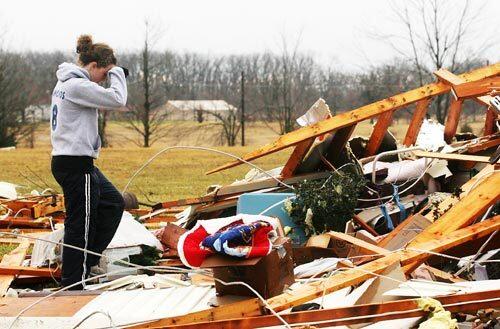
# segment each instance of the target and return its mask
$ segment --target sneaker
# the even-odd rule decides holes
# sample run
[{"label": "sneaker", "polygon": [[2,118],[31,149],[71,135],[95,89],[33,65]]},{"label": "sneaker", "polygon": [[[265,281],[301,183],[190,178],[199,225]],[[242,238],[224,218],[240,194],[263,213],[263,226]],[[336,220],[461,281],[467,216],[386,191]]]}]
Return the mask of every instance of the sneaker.
[{"label": "sneaker", "polygon": [[95,265],[90,268],[90,276],[96,276],[106,274],[107,272],[103,269],[97,265]]}]

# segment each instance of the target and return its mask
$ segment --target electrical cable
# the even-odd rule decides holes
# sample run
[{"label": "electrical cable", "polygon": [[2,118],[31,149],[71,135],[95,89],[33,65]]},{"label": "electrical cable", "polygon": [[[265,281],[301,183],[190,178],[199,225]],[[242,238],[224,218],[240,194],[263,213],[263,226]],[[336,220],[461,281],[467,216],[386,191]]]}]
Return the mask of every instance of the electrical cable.
[{"label": "electrical cable", "polygon": [[[9,328],[11,328],[20,317],[25,312],[42,301],[51,297],[61,292],[72,288],[82,283],[82,281],[89,281],[112,274],[119,273],[129,269],[119,269],[121,270],[114,271],[86,279],[63,288],[48,295],[33,303],[24,309],[19,313],[11,324]],[[141,266],[123,261],[121,263],[130,264],[136,268],[153,270],[154,271],[161,271],[165,268],[165,270],[170,271],[173,269],[183,273],[200,273],[200,270],[191,270],[174,268],[166,266],[164,267],[160,266]],[[421,250],[413,248],[406,248],[406,250],[410,250],[428,253],[437,255],[442,256],[448,258],[461,259],[459,258],[443,254],[433,252],[425,250]],[[57,244],[61,244],[63,243],[56,242],[35,237],[12,233],[3,233],[6,235],[11,235],[36,239],[47,242]],[[376,276],[393,280],[397,280],[393,278],[369,271],[357,267],[352,269],[363,271]],[[500,260],[487,260],[483,261],[473,261],[478,263],[493,262],[500,262]],[[83,249],[81,248],[69,245],[65,245],[77,249]],[[263,300],[264,304],[268,302]],[[239,282],[235,282],[237,283],[232,284],[239,284]],[[94,252],[89,251],[90,254]],[[97,253],[93,253],[99,255],[101,255]],[[349,270],[347,267],[345,270]],[[100,254],[105,257],[107,256]]]},{"label": "electrical cable", "polygon": [[91,313],[85,317],[79,322],[74,326],[73,325],[72,329],[76,329],[88,319],[93,316],[97,314],[102,314],[106,316],[109,320],[111,328],[115,329],[116,327],[113,320],[109,314],[110,313],[98,310]]},{"label": "electrical cable", "polygon": [[126,192],[134,178],[154,160],[159,156],[165,152],[174,149],[184,149],[199,150],[211,152],[228,156],[246,164],[258,170],[269,177],[274,180],[278,183],[290,189],[294,190],[294,187],[285,183],[268,172],[264,170],[258,166],[237,156],[230,153],[218,150],[212,148],[197,146],[171,146],[162,149],[155,154],[144,163],[131,177],[123,189],[122,193]]}]

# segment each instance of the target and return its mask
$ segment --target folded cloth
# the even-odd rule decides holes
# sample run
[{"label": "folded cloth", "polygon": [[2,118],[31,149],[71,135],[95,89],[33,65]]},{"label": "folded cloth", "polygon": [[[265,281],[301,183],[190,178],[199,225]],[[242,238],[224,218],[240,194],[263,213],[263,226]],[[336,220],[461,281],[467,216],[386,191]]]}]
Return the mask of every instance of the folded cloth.
[{"label": "folded cloth", "polygon": [[272,248],[272,244],[269,238],[270,233],[276,229],[277,225],[277,220],[271,217],[256,215],[239,214],[231,217],[200,221],[190,230],[185,233],[179,238],[178,247],[178,251],[180,258],[184,265],[193,268],[199,267],[203,262],[205,258],[216,253],[243,258],[249,258],[265,256],[271,252]]},{"label": "folded cloth", "polygon": [[267,255],[268,251],[268,243],[269,241],[268,234],[273,228],[268,222],[262,221],[258,221],[248,224],[237,224],[233,227],[231,226],[206,237],[201,243],[203,247],[212,249],[212,251],[223,254],[243,258],[249,258]]}]

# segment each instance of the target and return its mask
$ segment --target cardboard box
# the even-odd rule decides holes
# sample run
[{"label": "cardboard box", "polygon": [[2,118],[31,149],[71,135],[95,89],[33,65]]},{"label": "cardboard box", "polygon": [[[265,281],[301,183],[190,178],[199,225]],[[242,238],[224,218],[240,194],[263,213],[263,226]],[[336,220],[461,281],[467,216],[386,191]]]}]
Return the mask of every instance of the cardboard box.
[{"label": "cardboard box", "polygon": [[[207,258],[201,265],[202,268],[211,268],[214,273],[214,278],[219,279],[227,283],[239,281],[244,282],[249,285],[266,299],[281,294],[286,287],[294,283],[292,249],[290,239],[280,237],[274,244],[273,249],[270,254],[264,257],[241,260],[233,257],[229,257],[221,255],[215,255]],[[242,285],[224,285],[216,280],[215,283],[216,292],[220,295],[233,295],[256,296],[251,290]]]}]

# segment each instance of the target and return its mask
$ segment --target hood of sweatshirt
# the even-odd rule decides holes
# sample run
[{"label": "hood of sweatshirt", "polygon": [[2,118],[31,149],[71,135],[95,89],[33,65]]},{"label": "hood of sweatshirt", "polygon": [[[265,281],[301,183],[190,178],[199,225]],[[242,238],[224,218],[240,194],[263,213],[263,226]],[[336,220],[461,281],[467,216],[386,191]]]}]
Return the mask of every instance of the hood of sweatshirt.
[{"label": "hood of sweatshirt", "polygon": [[90,77],[88,71],[81,67],[75,64],[71,63],[63,63],[61,64],[60,64],[56,73],[57,79],[62,82],[64,82],[70,79],[75,78],[81,78],[90,79]]}]

